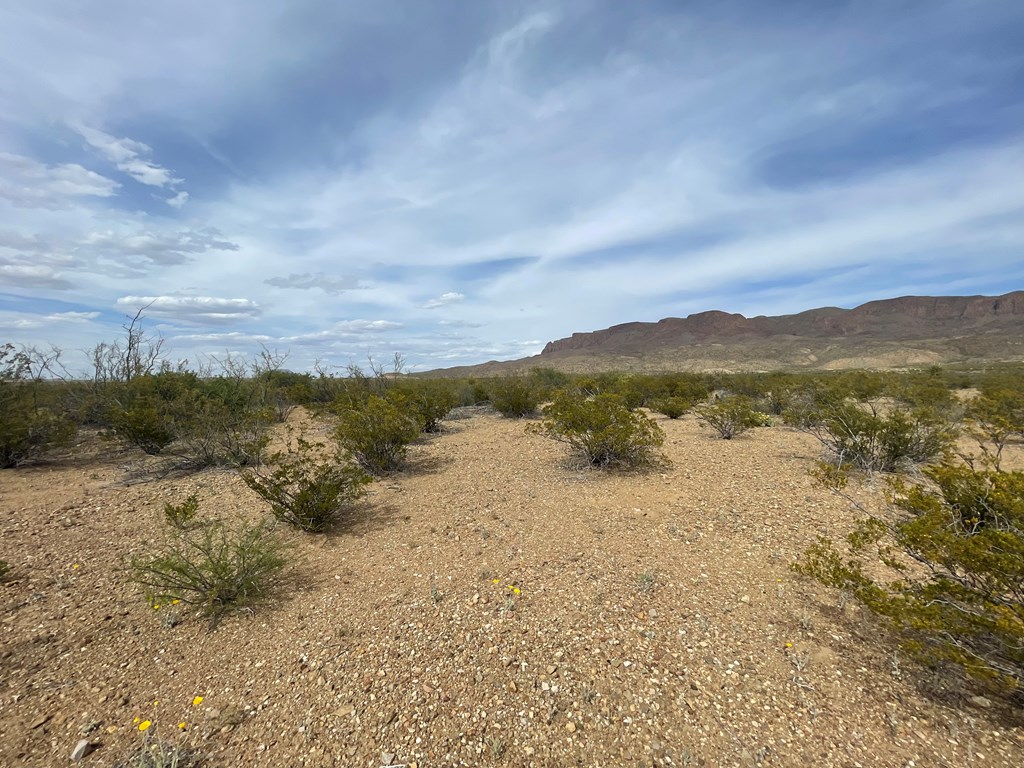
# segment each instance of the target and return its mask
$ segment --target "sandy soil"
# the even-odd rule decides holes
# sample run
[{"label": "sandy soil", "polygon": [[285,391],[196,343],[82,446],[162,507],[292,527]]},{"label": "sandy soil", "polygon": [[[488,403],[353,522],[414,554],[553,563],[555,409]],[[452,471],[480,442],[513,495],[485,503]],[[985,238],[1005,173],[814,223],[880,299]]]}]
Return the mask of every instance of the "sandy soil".
[{"label": "sandy soil", "polygon": [[[920,693],[921,676],[851,604],[840,608],[837,595],[791,576],[787,566],[818,533],[841,535],[856,515],[845,502],[813,486],[806,471],[819,450],[811,437],[780,427],[756,430],[734,441],[718,441],[692,419],[660,420],[672,467],[642,475],[610,475],[568,467],[564,445],[525,432],[523,424],[476,411],[414,447],[410,470],[374,484],[351,530],[324,537],[285,534],[294,541],[293,588],[281,603],[227,619],[214,631],[190,616],[171,628],[124,578],[121,559],[159,536],[161,504],[198,492],[204,515],[261,517],[265,508],[233,472],[212,471],[181,479],[125,485],[126,469],[140,457],[95,440],[51,465],[0,472],[0,557],[13,565],[12,580],[0,588],[0,766],[64,765],[83,736],[96,746],[82,765],[116,765],[142,742],[134,718],[155,722],[148,734],[201,749],[212,766],[802,766],[1019,766],[1024,764],[1024,727],[994,701],[952,703]],[[876,491],[862,489],[865,504],[877,501]]]}]

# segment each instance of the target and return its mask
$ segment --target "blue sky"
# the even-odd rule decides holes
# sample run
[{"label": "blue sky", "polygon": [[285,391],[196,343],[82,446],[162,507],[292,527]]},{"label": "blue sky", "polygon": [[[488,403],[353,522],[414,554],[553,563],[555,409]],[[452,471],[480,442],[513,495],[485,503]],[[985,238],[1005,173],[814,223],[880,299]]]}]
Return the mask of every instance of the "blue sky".
[{"label": "blue sky", "polygon": [[260,345],[290,350],[289,368],[304,369],[316,359],[338,366],[402,352],[418,370],[521,357],[573,332],[712,309],[773,315],[906,294],[994,294],[1024,288],[1024,5],[1018,0],[707,0],[642,2],[397,0],[168,2],[40,0],[0,7],[0,341],[60,346],[74,364],[84,348],[116,337],[126,315],[147,304],[147,327],[163,336],[172,359],[258,350]]}]

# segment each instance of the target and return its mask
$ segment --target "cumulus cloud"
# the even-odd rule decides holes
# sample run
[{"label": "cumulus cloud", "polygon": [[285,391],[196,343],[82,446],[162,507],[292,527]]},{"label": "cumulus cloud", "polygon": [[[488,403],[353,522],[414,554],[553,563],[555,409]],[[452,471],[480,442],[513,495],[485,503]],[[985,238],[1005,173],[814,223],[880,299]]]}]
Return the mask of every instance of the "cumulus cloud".
[{"label": "cumulus cloud", "polygon": [[265,280],[264,283],[271,286],[281,288],[305,290],[317,288],[328,294],[336,295],[348,290],[356,289],[361,287],[358,279],[350,276],[331,277],[322,272],[312,273],[301,273],[303,274],[291,273],[286,277],[278,276]]},{"label": "cumulus cloud", "polygon": [[262,313],[260,306],[251,300],[243,298],[226,298],[203,296],[125,296],[117,299],[116,305],[127,311],[135,311],[144,307],[144,314],[158,318],[189,323],[207,323],[220,324],[258,319]]},{"label": "cumulus cloud", "polygon": [[78,164],[46,165],[30,158],[9,153],[0,153],[0,200],[6,200],[17,207],[59,209],[69,207],[71,198],[88,197],[110,197],[115,194],[120,184]]},{"label": "cumulus cloud", "polygon": [[429,301],[421,306],[425,309],[434,309],[462,302],[465,300],[465,295],[459,292],[445,292],[437,298]]}]

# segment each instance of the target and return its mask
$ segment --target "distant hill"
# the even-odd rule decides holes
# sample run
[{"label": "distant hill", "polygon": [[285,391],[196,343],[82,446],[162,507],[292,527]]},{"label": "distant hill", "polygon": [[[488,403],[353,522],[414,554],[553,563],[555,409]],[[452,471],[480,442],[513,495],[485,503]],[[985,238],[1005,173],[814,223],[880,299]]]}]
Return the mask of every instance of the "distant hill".
[{"label": "distant hill", "polygon": [[825,307],[790,315],[747,317],[715,310],[652,322],[626,323],[549,342],[540,355],[513,361],[487,363],[430,372],[436,376],[490,375],[543,366],[571,372],[622,371],[724,371],[873,368],[880,369],[935,364],[1024,360],[1024,290],[997,296],[902,297],[870,302],[852,309]]}]

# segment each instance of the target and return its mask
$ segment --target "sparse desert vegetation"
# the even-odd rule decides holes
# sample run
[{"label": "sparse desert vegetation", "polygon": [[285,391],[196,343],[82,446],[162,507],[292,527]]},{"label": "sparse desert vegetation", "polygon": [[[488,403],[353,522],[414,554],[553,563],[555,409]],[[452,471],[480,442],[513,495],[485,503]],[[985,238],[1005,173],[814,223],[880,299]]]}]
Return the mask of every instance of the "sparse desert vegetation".
[{"label": "sparse desert vegetation", "polygon": [[110,375],[85,382],[32,374],[38,353],[7,348],[0,389],[3,424],[9,459],[0,474],[0,652],[2,656],[0,764],[63,765],[80,739],[89,743],[83,763],[111,765],[909,765],[1018,765],[1024,757],[1021,720],[1024,413],[1019,366],[895,373],[567,375],[541,369],[515,379],[438,381],[398,375],[306,375],[285,371],[273,358],[196,372],[114,362],[105,346]]}]

